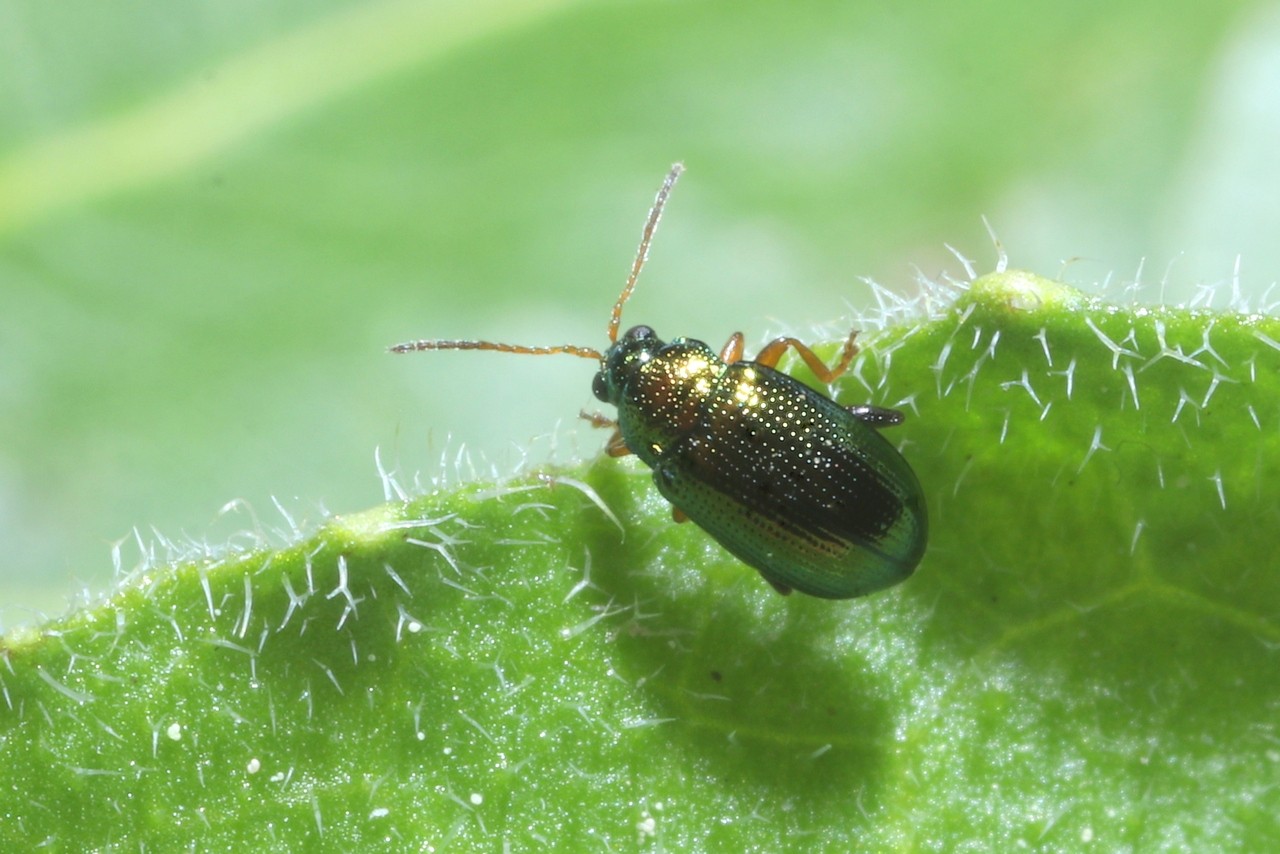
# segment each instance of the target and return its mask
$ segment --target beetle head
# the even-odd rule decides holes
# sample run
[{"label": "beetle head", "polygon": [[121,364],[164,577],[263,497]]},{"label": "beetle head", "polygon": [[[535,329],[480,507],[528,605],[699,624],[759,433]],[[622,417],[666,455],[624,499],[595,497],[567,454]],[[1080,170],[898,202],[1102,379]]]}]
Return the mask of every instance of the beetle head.
[{"label": "beetle head", "polygon": [[640,325],[628,329],[603,355],[600,369],[593,381],[593,392],[600,401],[617,405],[630,378],[662,348],[665,342],[659,339],[651,327]]}]

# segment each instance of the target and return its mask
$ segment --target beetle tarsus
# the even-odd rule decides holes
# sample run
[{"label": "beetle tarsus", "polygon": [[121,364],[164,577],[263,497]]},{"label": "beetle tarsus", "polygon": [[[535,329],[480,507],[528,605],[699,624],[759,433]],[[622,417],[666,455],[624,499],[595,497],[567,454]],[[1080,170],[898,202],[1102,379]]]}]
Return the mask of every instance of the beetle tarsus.
[{"label": "beetle tarsus", "polygon": [[582,409],[579,414],[580,419],[588,421],[593,428],[617,428],[617,421],[601,413],[597,412],[592,413]]}]

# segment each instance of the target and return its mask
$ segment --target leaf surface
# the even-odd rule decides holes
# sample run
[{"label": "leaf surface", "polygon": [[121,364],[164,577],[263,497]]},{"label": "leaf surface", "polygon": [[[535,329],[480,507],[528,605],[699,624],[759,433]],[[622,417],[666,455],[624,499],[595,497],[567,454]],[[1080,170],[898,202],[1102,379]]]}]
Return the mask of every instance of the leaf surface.
[{"label": "leaf surface", "polygon": [[0,760],[8,771],[0,803],[0,840],[7,850],[222,846],[492,850],[495,846],[675,850],[1080,848],[1269,848],[1277,836],[1280,594],[1274,545],[1280,508],[1280,322],[1250,315],[1109,305],[1026,273],[984,276],[927,320],[871,336],[839,399],[905,407],[909,421],[892,430],[929,494],[931,547],[913,579],[881,595],[843,603],[778,595],[691,525],[675,525],[642,466],[610,459],[503,483],[477,483],[332,519],[297,545],[145,566],[102,603],[3,638]]}]

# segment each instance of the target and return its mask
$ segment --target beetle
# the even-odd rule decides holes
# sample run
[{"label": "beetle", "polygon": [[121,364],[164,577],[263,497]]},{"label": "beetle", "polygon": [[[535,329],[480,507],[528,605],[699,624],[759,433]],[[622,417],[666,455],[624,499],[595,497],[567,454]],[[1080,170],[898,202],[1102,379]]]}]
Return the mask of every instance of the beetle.
[{"label": "beetle", "polygon": [[596,398],[617,408],[617,417],[582,413],[594,426],[613,429],[605,450],[612,458],[634,454],[650,467],[659,492],[671,503],[676,522],[691,520],[783,594],[796,590],[820,598],[839,599],[858,597],[896,584],[911,575],[923,555],[927,537],[927,514],[920,483],[906,460],[877,430],[904,421],[900,411],[867,405],[844,406],[775,368],[783,353],[793,349],[822,384],[831,384],[848,370],[857,352],[857,329],[850,333],[835,364],[829,367],[806,344],[787,336],[770,342],[751,360],[744,359],[744,335],[735,332],[718,354],[702,341],[684,337],[663,342],[649,326],[634,326],[619,336],[622,310],[634,290],[667,199],[684,166],[676,163],[666,177],[645,224],[635,262],[611,313],[607,331],[610,344],[604,351],[580,345],[526,346],[475,340],[419,340],[390,347],[396,353],[436,350],[484,350],[531,355],[569,354],[599,362],[592,388]]}]

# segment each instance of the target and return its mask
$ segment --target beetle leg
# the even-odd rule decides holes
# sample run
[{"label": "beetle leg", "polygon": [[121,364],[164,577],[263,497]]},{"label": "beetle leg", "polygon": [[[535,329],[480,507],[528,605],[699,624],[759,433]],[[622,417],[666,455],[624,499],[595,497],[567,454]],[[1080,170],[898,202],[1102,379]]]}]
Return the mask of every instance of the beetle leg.
[{"label": "beetle leg", "polygon": [[590,413],[582,409],[579,414],[580,419],[588,421],[593,428],[616,428],[617,424],[616,420],[610,418],[603,414],[598,412]]},{"label": "beetle leg", "polygon": [[736,363],[742,359],[744,352],[744,340],[742,332],[735,332],[729,339],[721,350],[720,357],[721,361],[730,364]]},{"label": "beetle leg", "polygon": [[901,411],[893,409],[864,404],[844,407],[847,411],[857,419],[870,426],[877,428],[897,425],[903,423],[905,416]]},{"label": "beetle leg", "polygon": [[765,580],[780,594],[785,596],[792,594],[792,588],[780,582],[765,577]]},{"label": "beetle leg", "polygon": [[689,518],[685,512],[673,505],[672,508],[672,517],[674,522],[679,523],[687,522]]},{"label": "beetle leg", "polygon": [[579,413],[580,418],[589,422],[593,428],[612,428],[613,432],[606,444],[605,449],[606,454],[611,457],[620,457],[629,455],[633,452],[625,444],[617,421],[608,417],[601,413],[589,413],[584,410]]},{"label": "beetle leg", "polygon": [[757,355],[754,361],[771,368],[775,367],[783,354],[789,348],[794,348],[797,354],[821,382],[827,384],[831,383],[846,372],[858,350],[855,341],[858,331],[852,330],[845,343],[839,359],[835,365],[829,368],[809,347],[797,339],[789,337],[778,338],[766,345]]},{"label": "beetle leg", "polygon": [[605,446],[605,451],[608,456],[617,458],[629,455],[633,453],[626,445],[621,433],[620,429],[615,429]]}]

